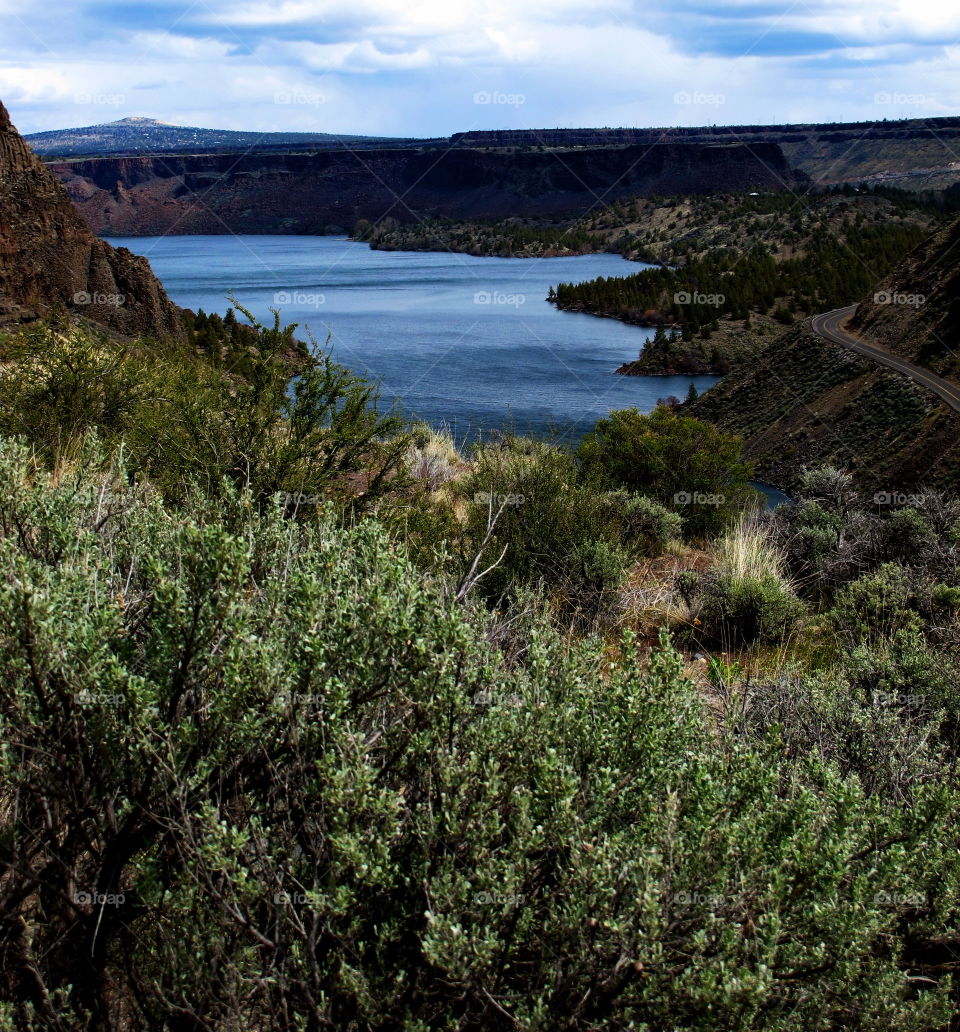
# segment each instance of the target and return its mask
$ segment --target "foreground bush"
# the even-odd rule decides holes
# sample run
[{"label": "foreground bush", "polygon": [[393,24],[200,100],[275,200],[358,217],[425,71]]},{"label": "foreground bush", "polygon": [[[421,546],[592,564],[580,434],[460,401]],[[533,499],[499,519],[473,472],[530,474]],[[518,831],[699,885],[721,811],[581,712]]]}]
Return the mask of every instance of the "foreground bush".
[{"label": "foreground bush", "polygon": [[949,1020],[948,977],[933,961],[904,959],[906,949],[955,939],[957,798],[953,785],[920,780],[899,800],[886,799],[813,748],[785,750],[777,730],[717,728],[666,642],[645,669],[631,637],[622,642],[623,663],[592,643],[564,644],[542,620],[528,619],[525,645],[508,665],[492,639],[493,617],[448,603],[371,520],[345,531],[330,518],[305,527],[225,486],[216,503],[195,498],[176,511],[118,471],[48,478],[22,449],[3,446],[0,472],[0,1028],[78,1030],[554,1030],[931,1030]]}]

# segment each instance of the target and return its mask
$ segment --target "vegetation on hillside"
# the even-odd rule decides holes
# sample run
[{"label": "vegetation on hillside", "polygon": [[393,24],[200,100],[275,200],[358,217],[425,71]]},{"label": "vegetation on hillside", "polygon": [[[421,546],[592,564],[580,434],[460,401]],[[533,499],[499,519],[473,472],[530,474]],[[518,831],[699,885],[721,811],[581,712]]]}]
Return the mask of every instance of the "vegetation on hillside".
[{"label": "vegetation on hillside", "polygon": [[[612,316],[634,324],[676,327],[682,331],[680,339],[657,338],[633,372],[684,371],[727,372],[732,362],[743,362],[750,351],[751,319],[765,316],[782,326],[792,324],[798,317],[834,309],[859,300],[909,252],[930,234],[924,226],[896,223],[863,227],[852,221],[839,230],[826,226],[820,235],[813,231],[800,256],[778,259],[766,244],[755,244],[750,251],[725,245],[677,267],[646,269],[627,277],[602,277],[578,284],[562,283],[550,288],[548,299],[562,309]],[[722,319],[739,321],[741,340],[725,347],[710,342]]]},{"label": "vegetation on hillside", "polygon": [[236,333],[226,320],[199,319],[192,349],[126,348],[78,329],[37,327],[3,343],[0,409],[0,1030],[141,1030],[571,1030],[937,1032],[959,1016],[952,976],[960,906],[957,649],[960,644],[960,503],[929,492],[878,506],[835,469],[809,471],[796,504],[763,514],[754,506],[737,439],[669,410],[612,413],[576,451],[503,434],[460,454],[443,435],[378,414],[370,388],[317,352],[304,353],[281,323]]},{"label": "vegetation on hillside", "polygon": [[354,236],[384,250],[445,250],[481,255],[536,257],[611,251],[633,260],[657,264],[657,268],[579,283],[560,283],[549,290],[548,299],[560,308],[612,317],[641,326],[670,329],[646,344],[636,360],[624,364],[617,372],[636,375],[725,373],[747,363],[789,324],[808,315],[858,301],[913,248],[928,237],[959,204],[957,194],[916,194],[881,186],[859,189],[848,186],[798,196],[790,192],[628,199],[575,219],[513,219],[497,222],[427,220],[406,226],[395,221],[358,225]]}]

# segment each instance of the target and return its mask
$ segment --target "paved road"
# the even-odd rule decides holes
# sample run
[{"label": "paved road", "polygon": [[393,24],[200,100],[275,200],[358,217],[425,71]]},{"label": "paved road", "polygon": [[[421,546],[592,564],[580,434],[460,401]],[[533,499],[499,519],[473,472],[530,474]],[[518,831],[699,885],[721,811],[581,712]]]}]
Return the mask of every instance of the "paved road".
[{"label": "paved road", "polygon": [[813,331],[828,340],[868,357],[909,378],[932,391],[952,409],[960,414],[960,387],[871,343],[846,331],[842,325],[857,310],[855,305],[824,313],[813,318],[811,323]]}]

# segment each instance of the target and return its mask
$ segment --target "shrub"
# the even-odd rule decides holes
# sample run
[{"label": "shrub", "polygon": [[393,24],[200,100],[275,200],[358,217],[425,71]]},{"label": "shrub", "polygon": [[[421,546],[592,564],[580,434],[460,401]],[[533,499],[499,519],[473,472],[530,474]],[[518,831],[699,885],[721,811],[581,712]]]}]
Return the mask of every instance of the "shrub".
[{"label": "shrub", "polygon": [[733,517],[756,500],[757,494],[748,484],[754,468],[741,460],[742,440],[695,418],[676,414],[662,405],[649,415],[642,415],[635,409],[619,410],[600,420],[579,446],[578,455],[586,476],[605,484],[649,496],[681,513],[688,535],[710,535],[722,530]]},{"label": "shrub", "polygon": [[468,504],[465,534],[466,559],[484,549],[482,568],[497,562],[477,587],[490,599],[499,599],[525,587],[542,584],[559,604],[564,621],[572,617],[587,624],[613,612],[617,601],[616,590],[623,582],[631,561],[641,555],[656,555],[679,530],[679,520],[658,503],[623,491],[605,492],[582,482],[573,455],[559,447],[508,436],[501,441],[477,449],[471,471],[459,487]]},{"label": "shrub", "polygon": [[[215,503],[200,496],[176,511],[117,471],[49,480],[19,450],[0,453],[0,785],[2,969],[0,992],[8,1027],[125,1030],[173,1027],[309,1029],[587,1029],[645,1026],[689,1030],[840,1028],[853,1013],[861,1026],[921,1032],[948,1021],[945,981],[935,967],[912,964],[929,981],[907,986],[900,951],[950,934],[947,907],[956,900],[955,795],[920,791],[892,810],[813,757],[785,758],[776,735],[737,736],[715,727],[665,639],[646,668],[630,635],[621,640],[622,666],[595,643],[564,641],[535,619],[511,665],[486,640],[487,614],[449,603],[404,560],[374,520],[344,530],[327,514],[317,526],[300,526],[225,489],[226,504],[248,521],[233,534],[215,521]],[[894,903],[908,890],[924,902]]]},{"label": "shrub", "polygon": [[900,630],[916,631],[922,629],[922,619],[913,604],[914,596],[905,571],[895,563],[884,563],[873,573],[867,574],[844,586],[837,594],[831,617],[836,628],[854,643],[892,637]]},{"label": "shrub", "polygon": [[40,324],[6,341],[4,362],[0,369],[0,434],[25,436],[50,465],[76,454],[83,436],[93,430],[103,437],[114,437],[126,429],[138,408],[145,403],[141,372],[136,356],[101,333],[78,328],[59,330]]},{"label": "shrub", "polygon": [[633,553],[649,556],[659,555],[669,542],[680,539],[682,531],[682,520],[680,516],[663,505],[648,497],[620,490],[606,493],[602,497],[601,518],[609,521],[616,526],[623,541],[628,542]]},{"label": "shrub", "polygon": [[715,567],[691,584],[685,583],[686,592],[694,602],[695,612],[706,636],[729,647],[745,644],[780,642],[791,631],[803,613],[803,606],[797,597],[785,572],[783,559],[771,545],[766,530],[753,523],[745,522],[718,542]]},{"label": "shrub", "polygon": [[250,487],[259,505],[280,491],[290,498],[289,510],[313,516],[318,502],[337,497],[355,511],[369,507],[402,484],[402,465],[408,442],[397,417],[378,415],[376,390],[316,349],[308,352],[293,341],[294,326],[282,327],[277,313],[272,327],[264,327],[241,308],[251,321],[227,361],[175,346],[124,346],[86,329],[57,330],[47,325],[28,331],[8,344],[10,363],[0,373],[0,432],[24,436],[50,464],[77,452],[85,435],[92,433],[117,447],[122,442],[138,475],[145,475],[171,499],[199,486],[216,497],[225,482]]},{"label": "shrub", "polygon": [[316,346],[302,354],[294,348],[294,326],[282,327],[276,311],[272,327],[265,327],[238,305],[256,331],[256,346],[247,348],[233,363],[241,375],[225,376],[202,365],[172,392],[170,404],[139,414],[133,439],[145,457],[145,469],[174,498],[186,484],[201,483],[215,495],[225,481],[250,488],[259,505],[279,492],[289,497],[289,509],[312,516],[319,501],[339,499],[354,510],[369,509],[390,490],[399,487],[408,440],[398,418],[378,414],[376,388],[349,372]]}]

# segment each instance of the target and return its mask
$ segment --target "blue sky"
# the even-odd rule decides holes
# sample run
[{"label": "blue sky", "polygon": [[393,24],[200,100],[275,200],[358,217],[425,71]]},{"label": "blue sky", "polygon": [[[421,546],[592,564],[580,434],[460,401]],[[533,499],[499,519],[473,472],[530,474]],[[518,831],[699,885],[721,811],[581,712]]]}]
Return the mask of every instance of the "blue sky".
[{"label": "blue sky", "polygon": [[861,120],[960,114],[960,5],[954,0],[802,0],[729,0],[721,5],[694,0],[305,0],[147,0],[137,3],[72,0],[0,0],[0,95],[22,132],[101,123],[136,114],[177,124],[239,129],[327,131],[398,135],[442,135],[475,128],[702,124]]}]

